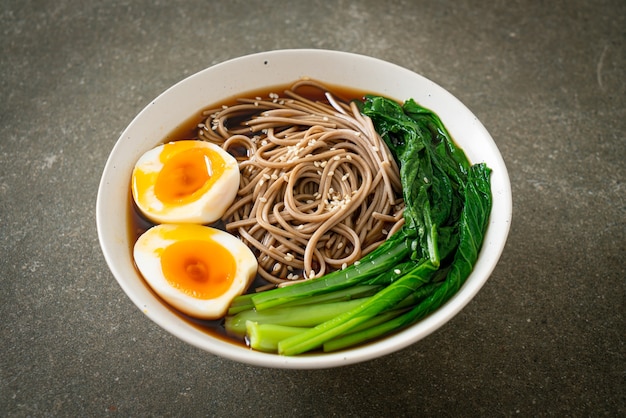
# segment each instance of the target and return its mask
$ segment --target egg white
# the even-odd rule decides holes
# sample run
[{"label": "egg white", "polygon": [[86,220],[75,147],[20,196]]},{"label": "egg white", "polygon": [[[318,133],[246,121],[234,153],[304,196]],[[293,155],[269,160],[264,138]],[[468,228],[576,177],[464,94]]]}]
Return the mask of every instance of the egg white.
[{"label": "egg white", "polygon": [[[193,224],[162,224],[153,227],[140,236],[135,245],[133,251],[135,263],[139,271],[151,288],[166,302],[183,313],[196,318],[205,319],[215,319],[223,317],[226,313],[232,301],[235,297],[244,293],[256,276],[258,265],[257,259],[252,252],[244,243],[234,236],[222,230],[205,226]],[[164,249],[179,240],[190,239],[191,236],[193,240],[209,240],[225,248],[233,256],[236,266],[236,271],[231,285],[225,292],[217,297],[209,299],[199,299],[189,295],[174,287],[170,284],[164,275],[161,260],[161,255]],[[221,261],[215,260],[216,264]]]},{"label": "egg white", "polygon": [[[132,176],[132,195],[135,203],[142,214],[154,223],[192,223],[207,224],[217,221],[231,204],[236,196],[239,187],[240,177],[238,164],[235,158],[217,145],[203,141],[193,140],[177,141],[181,145],[191,145],[198,148],[207,148],[218,154],[225,163],[224,169],[214,183],[195,200],[188,202],[178,203],[164,202],[158,198],[155,192],[155,183],[151,183],[147,186],[138,185],[136,178],[138,171],[155,178],[165,167],[161,157],[167,144],[163,144],[148,151],[136,162]],[[185,146],[182,151],[188,150]]]}]

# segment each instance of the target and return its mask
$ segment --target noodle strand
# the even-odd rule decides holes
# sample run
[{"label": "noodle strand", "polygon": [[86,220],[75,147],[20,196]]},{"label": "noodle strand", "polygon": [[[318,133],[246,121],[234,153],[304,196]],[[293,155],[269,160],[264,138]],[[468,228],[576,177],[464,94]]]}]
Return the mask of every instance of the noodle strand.
[{"label": "noodle strand", "polygon": [[[206,121],[200,125],[199,138],[219,145],[238,158],[241,175],[240,187],[235,201],[222,217],[226,230],[239,236],[258,255],[260,276],[271,283],[280,284],[319,276],[352,264],[374,249],[403,224],[403,205],[398,166],[374,128],[370,119],[362,115],[355,104],[340,101],[322,85],[312,80],[300,80],[281,96],[271,93],[268,98],[240,99],[236,105],[204,111]],[[319,89],[325,99],[317,101],[306,98],[297,91],[306,87]]]}]

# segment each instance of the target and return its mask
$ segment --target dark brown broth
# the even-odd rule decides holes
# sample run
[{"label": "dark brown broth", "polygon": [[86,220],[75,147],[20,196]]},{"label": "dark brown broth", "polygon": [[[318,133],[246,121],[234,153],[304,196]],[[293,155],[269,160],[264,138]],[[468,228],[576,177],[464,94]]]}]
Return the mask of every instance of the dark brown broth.
[{"label": "dark brown broth", "polygon": [[[224,320],[201,320],[187,316],[163,301],[164,305],[171,311],[189,324],[202,331],[222,340],[244,346],[245,342],[239,339],[227,335],[224,326]],[[128,228],[131,258],[135,241],[154,224],[144,217],[137,208],[132,198],[129,184],[128,205],[130,223]],[[203,108],[166,135],[160,143],[189,139],[198,139],[198,125],[206,120],[202,115]],[[259,97],[268,98],[271,93],[279,93],[282,97],[282,92],[288,89],[293,83],[285,85],[259,89],[246,93],[237,95],[218,103],[206,106],[205,109],[215,109],[224,105],[228,106],[236,104],[238,98],[254,98]],[[346,102],[364,97],[365,93],[359,90],[343,87],[325,84],[336,99]],[[309,86],[298,87],[297,93],[310,100],[325,100],[324,94],[320,89]],[[248,290],[250,292],[261,286],[267,285],[266,281],[258,277]],[[147,288],[159,299],[160,298],[151,288],[148,284],[144,282]],[[219,222],[210,226],[223,229],[223,225]]]}]

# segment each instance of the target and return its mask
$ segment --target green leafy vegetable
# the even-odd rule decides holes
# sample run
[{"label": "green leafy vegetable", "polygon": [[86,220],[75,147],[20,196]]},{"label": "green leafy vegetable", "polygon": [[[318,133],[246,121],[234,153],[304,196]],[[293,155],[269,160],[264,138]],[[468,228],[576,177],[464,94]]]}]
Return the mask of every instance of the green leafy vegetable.
[{"label": "green leafy vegetable", "polygon": [[294,355],[320,348],[329,351],[346,348],[394,332],[412,324],[440,307],[456,293],[473,269],[483,240],[491,208],[490,169],[484,164],[471,165],[462,150],[456,146],[438,116],[410,99],[402,105],[381,96],[368,96],[359,105],[362,113],[369,117],[399,164],[405,204],[405,225],[377,249],[352,266],[319,278],[256,294],[241,296],[234,301],[226,321],[227,332],[238,334],[246,331],[252,347],[264,351],[274,351],[286,355]]}]

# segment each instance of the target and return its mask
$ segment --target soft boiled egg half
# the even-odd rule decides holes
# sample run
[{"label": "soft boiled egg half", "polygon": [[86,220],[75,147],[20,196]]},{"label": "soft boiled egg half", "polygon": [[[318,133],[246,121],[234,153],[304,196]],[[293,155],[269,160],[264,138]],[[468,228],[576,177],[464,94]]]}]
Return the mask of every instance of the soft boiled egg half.
[{"label": "soft boiled egg half", "polygon": [[151,288],[166,302],[187,315],[202,319],[217,319],[225,315],[233,299],[244,292],[255,277],[258,265],[256,257],[244,243],[234,236],[224,231],[206,226],[194,224],[162,224],[153,227],[140,236],[134,247],[134,257],[137,268]]},{"label": "soft boiled egg half", "polygon": [[218,220],[233,201],[239,188],[240,176],[238,165],[235,158],[217,145],[197,140],[183,140],[163,144],[146,152],[136,163],[132,175],[132,196],[139,210],[150,220],[156,223],[192,223],[207,224]]}]

